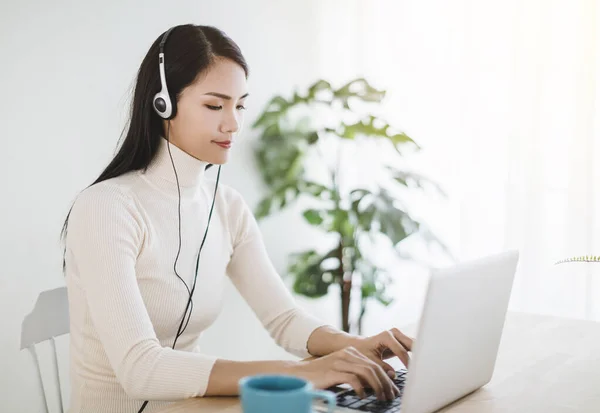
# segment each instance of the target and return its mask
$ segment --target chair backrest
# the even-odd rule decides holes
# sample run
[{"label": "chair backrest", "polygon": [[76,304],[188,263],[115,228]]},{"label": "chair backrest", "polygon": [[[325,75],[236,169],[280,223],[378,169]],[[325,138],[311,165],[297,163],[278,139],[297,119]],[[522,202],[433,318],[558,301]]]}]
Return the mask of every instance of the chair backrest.
[{"label": "chair backrest", "polygon": [[30,350],[32,354],[37,368],[39,383],[43,396],[45,407],[45,413],[49,412],[48,400],[46,387],[43,380],[39,359],[36,350],[36,345],[45,341],[49,341],[52,347],[54,376],[58,390],[58,397],[60,405],[60,413],[64,412],[64,405],[62,397],[62,391],[59,374],[58,361],[55,338],[62,335],[69,333],[69,319],[67,287],[60,287],[52,290],[44,291],[39,295],[34,308],[32,312],[27,315],[22,322],[21,335],[21,350],[26,348]]}]

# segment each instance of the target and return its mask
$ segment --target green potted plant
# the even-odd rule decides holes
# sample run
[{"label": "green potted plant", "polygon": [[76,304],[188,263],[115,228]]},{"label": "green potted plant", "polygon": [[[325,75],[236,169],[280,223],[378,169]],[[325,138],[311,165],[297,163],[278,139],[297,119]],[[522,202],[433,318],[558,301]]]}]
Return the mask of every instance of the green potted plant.
[{"label": "green potted plant", "polygon": [[[334,241],[330,247],[322,252],[312,249],[291,254],[287,271],[294,279],[293,288],[296,293],[313,298],[325,296],[330,286],[336,284],[340,286],[342,330],[361,333],[362,322],[369,300],[375,299],[387,307],[392,301],[385,291],[392,281],[390,273],[375,262],[364,246],[366,242],[376,242],[383,237],[387,246],[399,252],[401,243],[411,235],[419,233],[428,241],[441,243],[422,222],[411,214],[403,197],[412,190],[421,191],[431,188],[443,195],[443,191],[434,183],[424,177],[399,167],[401,160],[408,152],[421,150],[416,142],[404,133],[394,130],[388,122],[373,113],[363,111],[360,107],[378,105],[385,96],[385,91],[375,89],[364,78],[357,78],[338,88],[323,80],[318,80],[303,93],[295,92],[290,99],[278,95],[271,99],[252,126],[260,132],[254,151],[259,170],[267,187],[267,194],[259,203],[254,212],[259,220],[284,208],[303,196],[311,204],[303,213],[304,219],[310,224],[333,236]],[[368,169],[381,168],[384,177],[367,185],[340,184],[340,179],[347,175],[340,164],[346,147],[379,144],[395,153],[394,162],[370,164]],[[350,315],[350,303],[354,299],[360,299],[360,312],[355,318]],[[320,176],[310,176],[315,164],[328,166]],[[360,292],[358,298],[352,296],[353,289]]]}]

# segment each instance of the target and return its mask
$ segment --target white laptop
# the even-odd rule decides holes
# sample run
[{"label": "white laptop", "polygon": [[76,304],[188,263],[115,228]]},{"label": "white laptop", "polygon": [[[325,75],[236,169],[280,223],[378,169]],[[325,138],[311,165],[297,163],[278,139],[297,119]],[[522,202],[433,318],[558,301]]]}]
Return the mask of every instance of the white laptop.
[{"label": "white laptop", "polygon": [[[396,383],[403,394],[392,401],[379,402],[373,395],[361,400],[349,386],[335,386],[329,389],[336,393],[338,406],[335,411],[342,413],[370,412],[379,413],[430,413],[438,410],[485,385],[491,380],[496,360],[519,255],[518,251],[510,251],[463,263],[451,268],[432,271],[408,371],[404,369],[399,369]],[[324,403],[314,406],[319,411],[327,411]]]}]

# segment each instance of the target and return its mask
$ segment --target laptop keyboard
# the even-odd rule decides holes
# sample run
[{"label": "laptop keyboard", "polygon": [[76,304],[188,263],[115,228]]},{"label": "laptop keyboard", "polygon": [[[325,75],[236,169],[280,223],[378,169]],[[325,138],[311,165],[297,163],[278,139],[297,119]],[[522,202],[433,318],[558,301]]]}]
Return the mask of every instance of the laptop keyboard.
[{"label": "laptop keyboard", "polygon": [[374,393],[371,389],[365,389],[367,397],[361,399],[352,388],[337,395],[337,406],[343,407],[363,412],[382,413],[395,413],[400,411],[401,400],[406,378],[407,370],[400,370],[396,372],[397,376],[393,381],[400,391],[400,395],[392,401],[379,401]]}]

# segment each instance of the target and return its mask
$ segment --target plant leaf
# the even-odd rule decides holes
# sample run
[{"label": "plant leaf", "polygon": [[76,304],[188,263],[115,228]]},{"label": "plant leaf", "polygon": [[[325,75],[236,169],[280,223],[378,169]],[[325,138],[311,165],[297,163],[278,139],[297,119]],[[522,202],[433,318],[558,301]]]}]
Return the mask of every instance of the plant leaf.
[{"label": "plant leaf", "polygon": [[444,197],[447,197],[447,194],[441,186],[428,178],[424,176],[414,172],[410,171],[405,171],[396,169],[390,166],[386,166],[386,168],[390,173],[391,177],[398,183],[408,188],[423,189],[431,188]]},{"label": "plant leaf", "polygon": [[388,306],[394,301],[393,298],[387,296],[383,293],[379,294],[379,293],[375,295],[375,298],[383,305],[387,307]]},{"label": "plant leaf", "polygon": [[378,204],[377,216],[380,226],[380,231],[390,239],[394,246],[412,234],[419,230],[420,225],[417,221],[413,220],[407,212],[397,208],[394,205],[394,198],[386,191],[381,191]]},{"label": "plant leaf", "polygon": [[319,80],[309,87],[307,95],[308,100],[309,99],[314,99],[316,98],[318,93],[325,90],[333,92],[331,85],[329,82],[321,79],[322,80]]},{"label": "plant leaf", "polygon": [[317,253],[314,249],[291,255],[288,270],[289,274],[294,277],[294,283],[293,288],[296,293],[304,295],[313,298],[321,297],[327,294],[328,288],[334,281],[334,277],[331,270],[322,271],[321,265],[327,258],[333,258]]},{"label": "plant leaf", "polygon": [[270,197],[264,197],[259,203],[254,213],[257,219],[261,219],[269,215],[271,207],[272,202],[272,198]]},{"label": "plant leaf", "polygon": [[303,192],[308,193],[316,197],[321,197],[324,192],[331,192],[332,190],[328,187],[319,183],[311,181],[303,181],[305,180],[299,182],[299,189]]},{"label": "plant leaf", "polygon": [[382,234],[389,238],[394,246],[415,232],[419,231],[420,223],[416,221],[405,211],[396,207],[394,204],[396,200],[387,190],[381,190],[376,193],[371,193],[360,198],[361,203],[356,204],[356,199],[352,205],[352,212],[355,216],[354,220],[360,230],[368,232],[377,230]]},{"label": "plant leaf", "polygon": [[390,134],[388,130],[392,128],[387,122],[374,116],[370,116],[366,119],[352,124],[347,124],[342,122],[340,127],[336,132],[341,138],[348,139],[355,139],[359,136],[362,136],[373,139],[383,139],[389,141],[401,155],[401,149],[406,143],[411,145],[418,151],[420,147],[416,142],[404,133],[400,133]]},{"label": "plant leaf", "polygon": [[370,282],[364,282],[364,280],[361,286],[361,294],[363,298],[367,298],[372,296],[376,294],[377,290],[377,286],[374,283]]},{"label": "plant leaf", "polygon": [[270,125],[276,124],[279,120],[282,115],[283,114],[279,111],[266,111],[254,122],[252,126],[254,127]]},{"label": "plant leaf", "polygon": [[259,118],[253,123],[252,127],[255,128],[261,126],[267,126],[272,125],[278,123],[280,119],[290,107],[291,103],[281,96],[275,96],[267,104],[265,109]]},{"label": "plant leaf", "polygon": [[334,92],[335,98],[342,102],[343,108],[349,109],[349,99],[354,98],[367,102],[374,102],[378,103],[382,101],[385,96],[385,91],[375,89],[363,78],[357,78],[344,85]]},{"label": "plant leaf", "polygon": [[323,223],[323,218],[321,215],[320,211],[314,209],[311,209],[304,211],[303,215],[307,222],[311,224],[317,226]]}]

